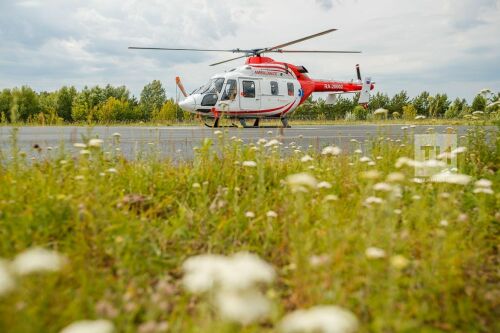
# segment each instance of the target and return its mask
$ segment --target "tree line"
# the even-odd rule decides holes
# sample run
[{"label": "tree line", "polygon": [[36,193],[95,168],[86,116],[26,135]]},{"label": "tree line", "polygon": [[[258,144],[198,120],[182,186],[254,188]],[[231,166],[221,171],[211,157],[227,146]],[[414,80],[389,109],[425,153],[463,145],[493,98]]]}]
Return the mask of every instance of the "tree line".
[{"label": "tree line", "polygon": [[[192,120],[194,116],[180,109],[172,98],[167,98],[165,90],[160,81],[154,80],[142,89],[139,100],[124,86],[84,87],[80,92],[74,87],[65,86],[54,92],[36,92],[28,86],[10,89],[3,89],[0,93],[0,122],[5,123],[15,123],[19,122],[43,124],[72,123],[91,123],[179,121]],[[297,119],[335,120],[339,119],[358,120],[369,120],[380,114],[386,118],[396,118],[413,119],[418,116],[424,116],[428,118],[461,118],[474,117],[480,114],[494,115],[498,118],[500,93],[493,93],[488,90],[482,90],[469,105],[465,99],[450,100],[446,94],[438,94],[434,95],[424,92],[412,98],[404,90],[392,96],[378,92],[372,96],[367,109],[357,105],[358,95],[347,97],[340,95],[334,105],[328,105],[324,99],[313,100],[309,98],[292,116]]]}]

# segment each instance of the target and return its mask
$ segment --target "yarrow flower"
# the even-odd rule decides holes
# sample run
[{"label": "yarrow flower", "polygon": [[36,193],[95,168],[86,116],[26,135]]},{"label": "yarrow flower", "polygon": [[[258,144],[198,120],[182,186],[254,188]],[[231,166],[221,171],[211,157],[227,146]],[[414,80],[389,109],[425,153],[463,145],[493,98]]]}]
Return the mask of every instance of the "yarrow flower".
[{"label": "yarrow flower", "polygon": [[378,197],[373,196],[369,196],[371,197],[366,198],[364,202],[364,203],[368,205],[375,204],[381,204],[385,201],[384,200]]},{"label": "yarrow flower", "polygon": [[115,332],[114,326],[111,321],[101,319],[99,320],[83,320],[75,322],[64,328],[60,333],[111,333]]},{"label": "yarrow flower", "polygon": [[328,189],[332,188],[332,186],[329,182],[323,181],[317,184],[317,188],[322,189]]},{"label": "yarrow flower", "polygon": [[276,146],[280,145],[280,141],[277,140],[277,139],[273,139],[269,141],[263,146],[266,147]]},{"label": "yarrow flower", "polygon": [[408,266],[409,262],[410,261],[403,256],[401,255],[396,255],[391,257],[390,262],[393,267],[397,269],[403,269]]},{"label": "yarrow flower", "polygon": [[243,166],[248,167],[256,167],[257,165],[258,164],[254,161],[244,161],[242,164]]},{"label": "yarrow flower", "polygon": [[368,247],[365,252],[366,257],[370,258],[371,259],[380,259],[385,257],[386,255],[386,254],[385,250],[375,247]]},{"label": "yarrow flower", "polygon": [[245,211],[245,217],[250,218],[255,218],[255,213],[251,211],[247,211],[246,213]]},{"label": "yarrow flower", "polygon": [[378,183],[373,186],[373,189],[376,191],[389,192],[393,189],[391,185],[387,183],[381,182],[382,183]]},{"label": "yarrow flower", "polygon": [[467,175],[462,174],[444,173],[440,173],[433,176],[429,179],[433,182],[440,183],[445,183],[461,185],[466,185],[471,181],[471,177]]},{"label": "yarrow flower", "polygon": [[279,325],[280,331],[284,333],[314,333],[318,332],[329,333],[352,333],[357,331],[358,327],[358,319],[349,311],[337,306],[330,305],[328,306],[319,306],[313,307],[307,310],[297,310],[285,316]]},{"label": "yarrow flower", "polygon": [[278,216],[278,214],[274,211],[271,210],[267,212],[266,215],[269,218],[277,218]]},{"label": "yarrow flower", "polygon": [[321,154],[324,155],[329,155],[336,156],[341,154],[342,150],[341,148],[334,146],[328,146],[324,148],[323,147]]},{"label": "yarrow flower", "polygon": [[362,157],[358,160],[363,163],[367,163],[372,161],[369,157],[365,156]]},{"label": "yarrow flower", "polygon": [[307,192],[309,190],[307,189],[312,189],[317,187],[317,180],[311,175],[307,173],[300,173],[296,174],[290,175],[286,178],[286,181],[293,191],[303,192]]},{"label": "yarrow flower", "polygon": [[257,256],[249,253],[241,252],[228,257],[220,255],[202,255],[189,258],[183,265],[184,276],[183,283],[186,289],[194,293],[202,293],[210,291],[215,293],[215,304],[220,316],[224,319],[246,325],[267,316],[270,309],[269,300],[260,292],[259,285],[271,283],[275,277],[274,269],[268,264]]},{"label": "yarrow flower", "polygon": [[378,108],[380,109],[375,110],[373,114],[376,115],[387,115],[388,111],[389,110],[382,108]]},{"label": "yarrow flower", "polygon": [[36,247],[27,250],[17,255],[12,263],[12,268],[15,273],[19,275],[26,275],[39,272],[53,272],[58,271],[67,263],[67,259],[56,251],[52,251]]},{"label": "yarrow flower", "polygon": [[301,162],[305,162],[304,163],[308,162],[313,161],[313,158],[311,156],[307,155],[306,155],[301,158]]},{"label": "yarrow flower", "polygon": [[94,138],[95,139],[90,139],[88,143],[88,146],[91,147],[98,148],[102,146],[103,142],[103,140]]}]

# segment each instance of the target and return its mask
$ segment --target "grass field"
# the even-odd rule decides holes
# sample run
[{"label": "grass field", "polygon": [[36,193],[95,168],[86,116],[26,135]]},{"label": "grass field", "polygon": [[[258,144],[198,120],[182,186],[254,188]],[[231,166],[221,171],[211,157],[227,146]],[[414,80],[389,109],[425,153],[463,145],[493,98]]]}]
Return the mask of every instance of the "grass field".
[{"label": "grass field", "polygon": [[[173,163],[149,152],[137,160],[125,160],[117,150],[119,137],[108,143],[90,142],[75,150],[75,154],[56,153],[50,158],[27,159],[18,149],[14,132],[10,150],[0,153],[0,256],[6,260],[0,262],[0,333],[58,332],[73,322],[86,319],[106,319],[120,332],[293,332],[282,325],[282,318],[293,311],[321,305],[336,305],[353,314],[359,323],[359,332],[492,332],[500,330],[499,317],[500,286],[498,269],[500,139],[497,132],[489,133],[477,128],[458,142],[468,150],[457,154],[458,173],[470,176],[451,182],[422,182],[414,178],[414,170],[403,157],[413,158],[412,136],[404,137],[400,142],[381,138],[371,141],[367,151],[356,153],[360,143],[354,142],[342,152],[332,148],[323,154],[300,147],[301,142],[291,145],[292,154],[282,154],[283,147],[272,136],[253,144],[245,144],[220,132],[217,146],[207,139],[197,150],[194,161]],[[227,287],[216,281],[210,291],[195,294],[186,284],[186,259],[208,253],[229,256],[239,252],[249,252],[257,255],[275,270],[266,278],[256,279],[251,293],[241,292],[237,299],[218,298],[217,293]],[[35,246],[58,252],[37,256],[34,270],[50,270],[42,273],[22,273],[19,253]],[[264,303],[270,306],[256,319],[240,325],[233,317],[240,311],[243,318]],[[232,271],[240,282],[256,274],[264,263],[260,262],[253,268]],[[194,263],[200,281],[211,280],[206,266]],[[354,327],[342,329],[339,325],[336,329],[313,332],[350,332]],[[47,267],[42,267],[46,256],[50,259]],[[9,276],[17,285],[8,285]],[[220,263],[226,259],[214,257]]]}]

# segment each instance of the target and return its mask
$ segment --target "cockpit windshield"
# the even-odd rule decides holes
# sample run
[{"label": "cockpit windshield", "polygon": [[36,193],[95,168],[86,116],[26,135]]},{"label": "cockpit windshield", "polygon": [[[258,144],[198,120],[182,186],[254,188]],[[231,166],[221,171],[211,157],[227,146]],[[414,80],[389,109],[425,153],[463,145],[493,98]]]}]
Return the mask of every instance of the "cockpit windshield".
[{"label": "cockpit windshield", "polygon": [[224,82],[225,78],[214,78],[216,79],[211,79],[208,83],[193,91],[192,94],[199,94],[216,93],[220,93],[222,89]]}]

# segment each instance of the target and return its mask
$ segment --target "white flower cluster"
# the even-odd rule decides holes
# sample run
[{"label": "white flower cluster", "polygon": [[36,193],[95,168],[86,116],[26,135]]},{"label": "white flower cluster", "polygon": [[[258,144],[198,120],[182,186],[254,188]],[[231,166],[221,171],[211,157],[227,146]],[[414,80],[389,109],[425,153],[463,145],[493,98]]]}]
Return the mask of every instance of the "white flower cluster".
[{"label": "white flower cluster", "polygon": [[495,192],[491,189],[492,183],[490,180],[484,179],[480,179],[474,183],[474,188],[473,193],[477,194],[479,193],[488,194],[492,195]]},{"label": "white flower cluster", "polygon": [[326,333],[351,333],[357,331],[358,327],[358,319],[350,312],[337,306],[329,305],[331,306],[318,306],[305,310],[297,310],[285,316],[280,324],[280,330],[285,333],[313,333],[317,332]]},{"label": "white flower cluster", "polygon": [[16,278],[27,275],[42,272],[52,272],[59,271],[67,261],[65,257],[57,252],[35,247],[27,250],[19,254],[10,262],[0,259],[0,296],[13,290],[16,286]]},{"label": "white flower cluster", "polygon": [[226,320],[246,325],[266,317],[270,310],[270,301],[259,291],[259,286],[270,284],[275,279],[275,271],[271,266],[256,255],[244,252],[240,252],[229,257],[218,255],[209,254],[192,257],[185,261],[183,265],[184,276],[183,281],[184,287],[189,291],[197,294],[209,292],[213,293],[215,304],[220,316]]}]

